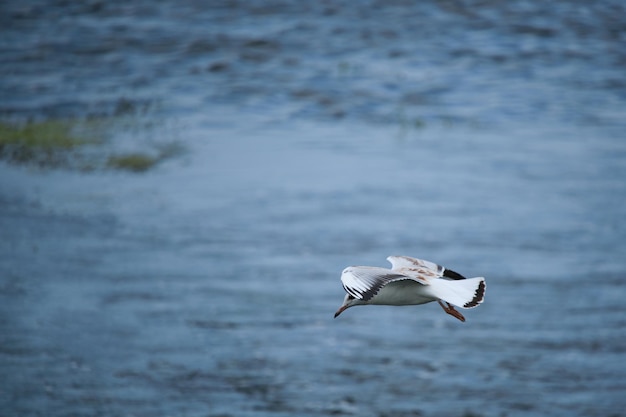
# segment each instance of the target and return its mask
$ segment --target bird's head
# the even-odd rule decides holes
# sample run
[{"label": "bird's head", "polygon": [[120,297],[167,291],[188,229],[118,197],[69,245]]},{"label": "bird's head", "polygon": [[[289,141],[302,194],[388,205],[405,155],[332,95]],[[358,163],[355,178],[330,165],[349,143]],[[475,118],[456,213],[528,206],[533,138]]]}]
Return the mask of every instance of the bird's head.
[{"label": "bird's head", "polygon": [[334,316],[335,318],[340,315],[343,311],[352,306],[365,304],[367,303],[359,299],[357,299],[353,296],[349,294],[346,294],[343,303],[340,307],[336,312]]}]

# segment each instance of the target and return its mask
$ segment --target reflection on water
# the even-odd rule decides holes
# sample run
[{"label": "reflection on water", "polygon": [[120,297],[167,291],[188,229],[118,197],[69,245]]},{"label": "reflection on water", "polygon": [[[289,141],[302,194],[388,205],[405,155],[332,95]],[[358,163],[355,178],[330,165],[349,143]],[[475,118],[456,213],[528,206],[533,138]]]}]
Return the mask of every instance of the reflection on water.
[{"label": "reflection on water", "polygon": [[[0,22],[4,30],[0,55],[0,114],[7,120],[114,117],[142,108],[142,117],[155,120],[151,129],[121,129],[115,141],[102,145],[123,148],[178,142],[187,150],[140,174],[101,170],[85,174],[65,169],[41,170],[31,165],[0,163],[0,415],[365,415],[369,416],[466,415],[619,416],[624,406],[624,309],[621,302],[625,246],[622,203],[626,194],[624,127],[624,9],[619,1],[553,5],[528,2],[439,4],[246,2],[164,4],[111,2],[2,4]],[[348,264],[384,265],[390,253],[429,258],[470,276],[487,276],[486,301],[460,324],[435,305],[402,308],[372,307],[351,310],[332,320],[343,296],[338,274]]]}]

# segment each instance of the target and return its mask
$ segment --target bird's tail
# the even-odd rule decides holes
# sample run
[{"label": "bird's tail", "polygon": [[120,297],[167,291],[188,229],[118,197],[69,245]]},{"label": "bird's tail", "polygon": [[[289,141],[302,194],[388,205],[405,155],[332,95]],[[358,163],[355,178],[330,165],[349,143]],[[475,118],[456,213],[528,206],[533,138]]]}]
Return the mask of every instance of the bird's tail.
[{"label": "bird's tail", "polygon": [[462,308],[472,308],[477,306],[484,301],[486,286],[485,279],[481,277],[467,279],[455,280],[437,279],[430,281],[432,295],[446,302]]}]

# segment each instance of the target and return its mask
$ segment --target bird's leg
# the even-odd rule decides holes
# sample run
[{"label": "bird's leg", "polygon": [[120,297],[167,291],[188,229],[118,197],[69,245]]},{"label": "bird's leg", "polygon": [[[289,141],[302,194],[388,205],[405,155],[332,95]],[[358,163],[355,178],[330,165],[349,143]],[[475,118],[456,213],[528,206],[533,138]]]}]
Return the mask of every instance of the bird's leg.
[{"label": "bird's leg", "polygon": [[439,305],[441,306],[446,313],[451,315],[456,318],[462,322],[465,322],[465,319],[463,315],[459,312],[450,304],[446,302],[447,306],[442,303],[441,300],[438,300]]}]

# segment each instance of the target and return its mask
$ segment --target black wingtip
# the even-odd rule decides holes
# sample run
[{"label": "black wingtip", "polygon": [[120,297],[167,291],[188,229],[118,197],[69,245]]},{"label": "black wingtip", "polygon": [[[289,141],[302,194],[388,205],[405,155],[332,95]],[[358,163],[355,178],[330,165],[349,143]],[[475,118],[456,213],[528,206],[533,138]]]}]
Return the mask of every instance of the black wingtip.
[{"label": "black wingtip", "polygon": [[443,275],[444,277],[449,278],[455,280],[461,280],[466,279],[466,277],[454,271],[449,269],[445,269]]},{"label": "black wingtip", "polygon": [[470,302],[466,303],[463,307],[466,308],[470,308],[478,306],[483,301],[485,293],[486,288],[486,284],[484,279],[480,281],[473,298]]}]

